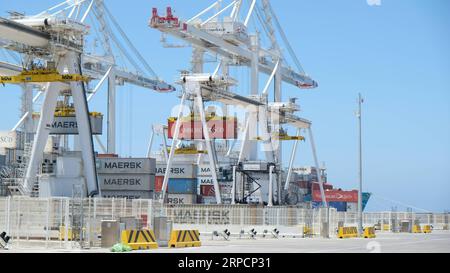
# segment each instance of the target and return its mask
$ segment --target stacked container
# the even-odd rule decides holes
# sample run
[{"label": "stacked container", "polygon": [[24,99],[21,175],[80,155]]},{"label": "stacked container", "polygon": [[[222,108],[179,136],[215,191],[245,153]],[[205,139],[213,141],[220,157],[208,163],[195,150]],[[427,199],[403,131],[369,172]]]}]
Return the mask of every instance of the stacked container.
[{"label": "stacked container", "polygon": [[[197,173],[197,169],[196,166],[190,163],[179,163],[177,162],[172,165],[170,172],[170,177],[168,182],[167,191],[167,204],[193,204],[197,203],[197,181],[196,177]],[[155,192],[161,192],[165,174],[166,170],[166,164],[162,163],[157,163],[155,173],[156,174],[155,183]]]},{"label": "stacked container", "polygon": [[149,158],[129,158],[107,157],[97,157],[97,170],[99,183],[102,197],[109,198],[146,199],[152,199],[155,188],[155,159]]}]

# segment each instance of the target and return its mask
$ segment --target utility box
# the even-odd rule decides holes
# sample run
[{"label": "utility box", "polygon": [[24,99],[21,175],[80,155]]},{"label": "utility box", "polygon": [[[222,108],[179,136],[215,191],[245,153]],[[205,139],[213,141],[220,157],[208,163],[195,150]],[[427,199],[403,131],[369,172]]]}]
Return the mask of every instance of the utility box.
[{"label": "utility box", "polygon": [[158,245],[163,247],[167,247],[168,245],[168,241],[170,240],[170,236],[172,229],[172,222],[167,219],[169,218],[165,217],[154,217],[153,228]]},{"label": "utility box", "polygon": [[329,233],[329,223],[327,222],[322,222],[321,224],[321,228],[320,233],[322,238],[330,238]]},{"label": "utility box", "polygon": [[120,226],[118,221],[114,220],[103,220],[101,223],[101,247],[104,248],[109,248],[116,244],[120,242]]},{"label": "utility box", "polygon": [[141,230],[143,226],[142,227],[141,219],[133,217],[120,217],[120,223],[123,223],[124,225],[124,229],[127,230]]}]

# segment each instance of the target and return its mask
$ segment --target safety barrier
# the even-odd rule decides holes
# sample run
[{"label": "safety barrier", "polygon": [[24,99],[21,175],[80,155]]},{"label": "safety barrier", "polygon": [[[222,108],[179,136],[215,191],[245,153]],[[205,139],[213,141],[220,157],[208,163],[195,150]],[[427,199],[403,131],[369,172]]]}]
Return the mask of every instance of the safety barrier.
[{"label": "safety barrier", "polygon": [[6,232],[2,232],[1,234],[0,232],[0,248],[7,249],[8,249],[8,245],[11,238],[9,235],[8,237]]},{"label": "safety barrier", "polygon": [[431,233],[432,232],[432,228],[431,225],[424,225],[423,228],[423,233]]},{"label": "safety barrier", "polygon": [[364,228],[364,235],[363,233],[364,238],[374,238],[376,237],[375,232],[375,231],[374,227],[368,227]]},{"label": "safety barrier", "polygon": [[[65,240],[65,226],[60,226],[59,231],[59,240]],[[68,240],[73,240],[74,238],[74,233],[72,232],[72,228],[68,228],[67,235]]]},{"label": "safety barrier", "polygon": [[171,236],[168,244],[170,248],[192,247],[199,247],[201,246],[200,237],[200,232],[197,230],[174,230],[171,232]]},{"label": "safety barrier", "polygon": [[122,231],[121,238],[121,243],[130,247],[134,250],[145,249],[151,249],[158,248],[158,245],[155,239],[156,238],[154,234],[153,230],[144,229],[142,230],[126,230]]},{"label": "safety barrier", "polygon": [[358,237],[358,232],[357,227],[339,227],[338,232],[338,238],[353,238]]},{"label": "safety barrier", "polygon": [[314,235],[313,230],[312,228],[308,226],[304,226],[303,229],[303,235],[304,239],[306,237],[312,237]]},{"label": "safety barrier", "polygon": [[413,225],[412,229],[412,233],[422,233],[421,226],[419,225]]}]

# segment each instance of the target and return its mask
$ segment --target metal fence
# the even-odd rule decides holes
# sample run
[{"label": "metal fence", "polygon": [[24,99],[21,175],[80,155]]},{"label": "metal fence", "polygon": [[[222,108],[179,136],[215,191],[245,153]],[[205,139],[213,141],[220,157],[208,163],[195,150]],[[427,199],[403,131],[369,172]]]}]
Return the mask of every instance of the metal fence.
[{"label": "metal fence", "polygon": [[[328,235],[332,237],[336,235],[336,230],[339,225],[350,226],[357,226],[357,213],[345,212],[338,212],[334,209],[308,209],[282,206],[270,207],[243,205],[162,205],[159,201],[135,199],[137,200],[93,198],[79,199],[58,198],[2,197],[0,201],[0,231],[6,231],[12,238],[16,247],[25,246],[32,242],[41,247],[60,248],[66,248],[77,244],[83,247],[100,247],[101,238],[101,220],[119,220],[123,217],[141,218],[142,227],[153,228],[152,217],[163,215],[167,216],[175,228],[189,227],[198,229],[205,233],[226,228],[233,231],[252,228],[261,229],[275,227],[284,233],[291,233],[302,234],[304,227],[309,227],[315,235],[323,235],[323,229],[327,228]],[[365,226],[382,225],[391,225],[395,222],[406,221],[411,221],[422,224],[431,224],[434,228],[441,229],[448,225],[449,215],[433,213],[381,212],[377,213],[364,213],[363,217]],[[69,235],[77,230],[81,231],[77,242],[72,242]],[[74,218],[83,220],[74,222]]]}]

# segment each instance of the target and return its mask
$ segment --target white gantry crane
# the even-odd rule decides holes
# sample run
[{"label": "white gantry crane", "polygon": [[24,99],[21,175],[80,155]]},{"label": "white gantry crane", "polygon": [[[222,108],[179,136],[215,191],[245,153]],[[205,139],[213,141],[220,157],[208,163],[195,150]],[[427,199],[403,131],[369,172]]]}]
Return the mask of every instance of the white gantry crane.
[{"label": "white gantry crane", "polygon": [[[288,140],[295,140],[290,160],[286,181],[281,181],[281,175],[277,175],[277,199],[280,204],[282,183],[287,191],[292,171],[292,166],[295,157],[301,130],[308,130],[316,167],[319,173],[319,167],[310,122],[294,114],[300,109],[293,98],[288,102],[282,102],[282,82],[286,83],[301,89],[310,89],[319,86],[304,71],[289,42],[268,0],[218,0],[189,20],[183,21],[173,15],[171,7],[167,8],[165,16],[159,15],[158,10],[154,7],[149,25],[163,33],[163,43],[168,46],[167,36],[171,36],[182,40],[193,48],[191,73],[182,72],[180,83],[183,87],[181,106],[188,100],[193,101],[201,119],[215,192],[216,202],[220,204],[222,202],[213,153],[210,134],[206,123],[204,105],[204,101],[216,101],[226,105],[241,106],[247,109],[247,116],[237,164],[244,160],[257,161],[257,143],[255,139],[259,126],[263,134],[262,140],[267,160],[282,169],[281,145],[277,141],[290,138],[281,134],[283,124],[289,125],[297,129],[297,135]],[[246,95],[230,91],[232,86],[237,85],[237,81],[230,77],[229,69],[233,67],[248,67],[250,71],[250,89]],[[213,55],[219,62],[213,73],[204,73],[205,54]],[[173,138],[172,147],[178,146],[183,107],[179,107]],[[171,149],[168,160],[162,188],[164,198],[168,182],[175,149]],[[273,193],[272,176],[275,166],[270,166],[269,205],[272,204]],[[270,77],[263,89],[259,87],[261,72]],[[327,206],[324,193],[322,177],[318,176],[323,205]],[[236,187],[236,166],[233,170],[233,182],[232,203],[234,203]],[[269,102],[269,88],[274,81],[274,102]],[[287,49],[289,56],[284,56],[281,44]],[[270,42],[265,48],[261,38],[265,38]],[[289,66],[288,60],[294,61],[296,68]],[[252,21],[255,32],[249,31]]]},{"label": "white gantry crane", "polygon": [[[69,94],[72,98],[78,126],[78,149],[81,149],[88,197],[99,193],[95,164],[93,140],[88,108],[88,103],[99,90],[106,81],[108,85],[108,122],[107,147],[105,148],[98,137],[96,139],[104,152],[116,154],[116,85],[127,83],[164,93],[175,91],[174,87],[159,79],[155,73],[126,35],[102,0],[79,0],[77,1],[64,1],[36,15],[30,16],[13,12],[9,18],[0,18],[1,48],[21,54],[23,65],[0,62],[1,83],[13,83],[21,85],[23,89],[25,105],[22,116],[13,130],[23,127],[27,133],[33,132],[32,118],[33,103],[38,101],[40,96],[44,95],[39,121],[33,143],[31,154],[20,190],[22,194],[29,195],[35,182],[38,167],[42,160],[44,150],[53,120],[58,99],[61,93]],[[94,88],[88,89],[87,81],[97,82]],[[35,65],[36,60],[47,64],[41,67]],[[37,88],[41,89],[33,99],[33,90]],[[92,49],[88,45],[89,41],[93,44]]]}]

